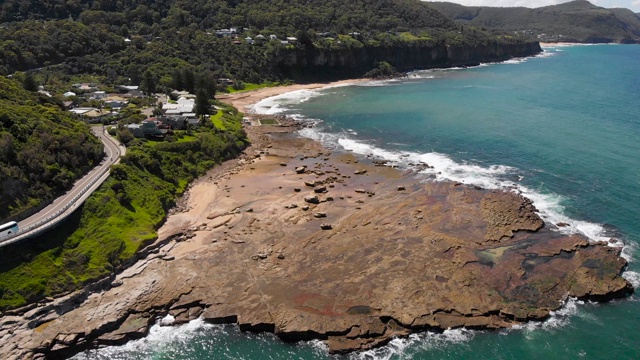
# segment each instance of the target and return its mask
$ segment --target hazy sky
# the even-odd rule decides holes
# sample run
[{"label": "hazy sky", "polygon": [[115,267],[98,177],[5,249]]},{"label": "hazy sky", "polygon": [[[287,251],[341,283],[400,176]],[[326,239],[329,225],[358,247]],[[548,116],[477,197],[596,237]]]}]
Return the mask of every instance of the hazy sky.
[{"label": "hazy sky", "polygon": [[[569,0],[436,0],[439,1],[447,1],[470,6],[490,6],[505,7],[522,6],[532,8],[543,6],[552,5],[566,2]],[[628,8],[636,12],[640,12],[640,0],[590,0],[590,2],[596,5],[608,8],[619,7]]]}]

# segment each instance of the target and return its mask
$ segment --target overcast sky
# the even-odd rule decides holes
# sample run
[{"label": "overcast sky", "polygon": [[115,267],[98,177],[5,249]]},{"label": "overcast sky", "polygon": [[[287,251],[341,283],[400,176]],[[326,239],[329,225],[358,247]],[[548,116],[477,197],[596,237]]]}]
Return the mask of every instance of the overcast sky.
[{"label": "overcast sky", "polygon": [[[470,6],[488,6],[505,7],[522,6],[532,8],[568,2],[568,0],[436,0],[439,1],[447,1]],[[590,0],[590,2],[598,6],[609,8],[618,7],[628,8],[636,12],[640,12],[640,0]]]}]

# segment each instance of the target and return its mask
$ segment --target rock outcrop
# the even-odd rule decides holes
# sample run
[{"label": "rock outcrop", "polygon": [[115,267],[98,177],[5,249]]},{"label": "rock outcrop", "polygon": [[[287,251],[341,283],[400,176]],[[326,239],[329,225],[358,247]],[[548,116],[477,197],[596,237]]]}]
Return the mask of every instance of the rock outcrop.
[{"label": "rock outcrop", "polygon": [[[591,243],[579,235],[567,236],[545,227],[531,202],[516,193],[483,189],[452,182],[424,182],[393,169],[358,163],[367,172],[353,177],[355,158],[348,154],[317,157],[300,149],[316,149],[303,141],[275,141],[271,153],[298,153],[281,168],[282,157],[264,156],[214,182],[204,182],[191,189],[207,196],[191,196],[190,212],[172,215],[160,232],[160,242],[180,236],[183,241],[172,242],[106,283],[105,290],[73,301],[60,299],[44,307],[2,318],[0,353],[10,358],[65,357],[87,347],[117,344],[146,335],[150,325],[170,314],[176,325],[199,317],[211,323],[237,323],[243,331],[271,331],[286,341],[323,339],[334,353],[372,348],[413,332],[453,328],[496,329],[545,318],[569,297],[601,301],[628,295],[633,287],[619,275],[627,263],[619,255],[619,249]],[[305,182],[327,186],[322,199]],[[318,172],[294,172],[303,166]],[[182,239],[185,231],[193,236]]]}]

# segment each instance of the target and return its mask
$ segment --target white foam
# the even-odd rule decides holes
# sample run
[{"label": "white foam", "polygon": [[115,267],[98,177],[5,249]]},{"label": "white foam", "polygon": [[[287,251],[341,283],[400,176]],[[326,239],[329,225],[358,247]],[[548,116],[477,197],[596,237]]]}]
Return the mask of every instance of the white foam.
[{"label": "white foam", "polygon": [[[556,229],[556,230],[566,234],[580,233],[593,241],[608,241],[610,237],[603,225],[586,221],[573,219],[566,215],[565,207],[561,203],[566,199],[558,194],[547,194],[536,191],[514,181],[512,176],[507,178],[507,175],[516,174],[517,169],[503,165],[482,166],[465,162],[461,163],[455,161],[446,155],[435,152],[420,154],[412,152],[395,152],[386,150],[349,138],[339,137],[338,142],[344,149],[366,156],[371,156],[387,160],[391,166],[408,168],[411,163],[416,164],[425,163],[433,168],[422,170],[421,173],[429,175],[437,180],[448,180],[481,187],[487,189],[510,189],[532,200],[542,219],[549,225],[564,223],[569,225]],[[624,248],[628,250],[622,253],[629,261],[632,248]],[[619,241],[608,245],[615,247],[623,247],[623,243]],[[331,140],[330,136],[322,139]]]},{"label": "white foam", "polygon": [[168,314],[166,316],[159,321],[159,325],[162,326],[169,326],[174,324],[175,323],[175,319],[172,315]]},{"label": "white foam", "polygon": [[223,332],[223,326],[208,324],[201,319],[197,319],[179,326],[160,326],[161,320],[150,328],[148,335],[142,339],[130,341],[120,346],[111,346],[95,350],[88,350],[71,358],[77,360],[102,359],[128,359],[132,357],[132,354],[138,354],[137,358],[149,358],[150,355],[154,354],[160,349],[175,343],[180,343],[187,344],[195,337],[197,333],[203,330]]},{"label": "white foam", "polygon": [[632,284],[634,288],[636,288],[640,287],[640,273],[633,271],[625,271],[622,276]]},{"label": "white foam", "polygon": [[508,330],[505,330],[507,333],[512,330],[523,330],[526,332],[530,332],[540,330],[550,331],[568,325],[572,316],[578,314],[579,310],[579,305],[584,305],[586,302],[573,298],[569,298],[558,311],[550,311],[550,317],[544,321],[540,322],[533,322],[531,321],[521,325],[517,325]]},{"label": "white foam", "polygon": [[354,353],[349,355],[349,359],[368,360],[384,360],[411,357],[407,350],[411,350],[411,353],[435,349],[453,344],[466,342],[470,340],[475,336],[476,332],[462,328],[458,329],[446,330],[442,333],[426,332],[422,333],[412,334],[405,338],[394,338],[388,344],[383,347],[361,352]]},{"label": "white foam", "polygon": [[[308,90],[304,89],[289,92],[264,99],[253,105],[250,109],[255,113],[269,115],[279,114],[288,110],[287,106],[288,106],[305,102],[314,97],[323,95],[319,90]],[[333,87],[338,87],[337,85]]]}]

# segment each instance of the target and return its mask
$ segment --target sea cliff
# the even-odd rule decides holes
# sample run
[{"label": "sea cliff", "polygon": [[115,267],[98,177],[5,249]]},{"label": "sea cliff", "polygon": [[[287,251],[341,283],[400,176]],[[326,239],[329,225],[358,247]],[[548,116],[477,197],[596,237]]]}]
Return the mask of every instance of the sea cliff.
[{"label": "sea cliff", "polygon": [[280,71],[294,78],[320,78],[328,76],[339,77],[360,77],[373,68],[378,62],[385,61],[391,64],[399,71],[407,71],[421,69],[474,66],[484,63],[504,61],[513,58],[532,56],[542,52],[539,42],[530,41],[511,44],[495,43],[477,46],[422,43],[421,42],[396,44],[392,46],[366,46],[351,48],[319,48],[313,47],[297,49],[285,55],[279,65]]}]

